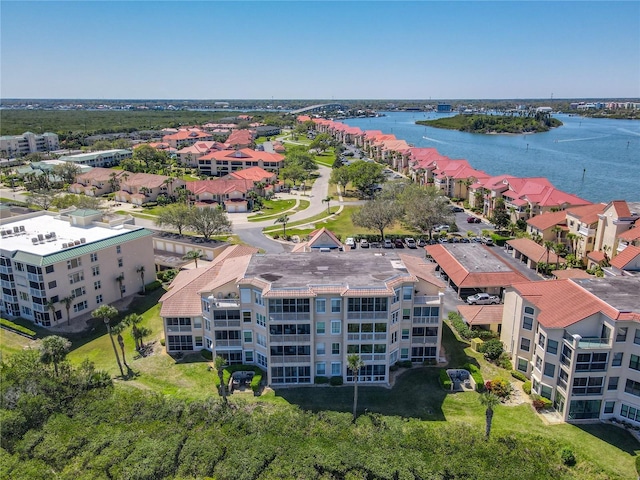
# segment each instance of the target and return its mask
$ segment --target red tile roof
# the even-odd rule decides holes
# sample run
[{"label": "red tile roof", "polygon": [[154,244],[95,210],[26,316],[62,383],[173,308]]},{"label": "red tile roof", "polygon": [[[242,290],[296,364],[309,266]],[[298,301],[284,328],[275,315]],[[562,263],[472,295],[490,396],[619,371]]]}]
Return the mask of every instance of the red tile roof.
[{"label": "red tile roof", "polygon": [[552,212],[544,213],[535,216],[527,220],[527,224],[541,231],[543,231],[557,225],[566,225],[566,211],[558,211],[556,212]]},{"label": "red tile roof", "polygon": [[280,154],[254,150],[247,148],[236,150],[231,150],[213,151],[201,157],[201,160],[213,160],[220,161],[224,160],[231,161],[235,159],[246,161],[258,161],[262,160],[264,162],[284,162],[284,156]]},{"label": "red tile roof", "polygon": [[162,175],[143,173],[134,173],[126,172],[127,178],[121,178],[119,179],[121,186],[125,186],[141,188],[157,188],[163,185],[170,177]]},{"label": "red tile roof", "polygon": [[435,275],[435,264],[431,262],[427,262],[423,259],[417,258],[413,255],[399,254],[399,258],[400,258],[410,274],[435,286],[442,289],[446,288],[447,284]]},{"label": "red tile roof", "polygon": [[593,224],[598,222],[598,215],[603,212],[606,206],[604,203],[587,205],[579,207],[575,207],[567,209],[567,215],[575,218],[582,223],[589,225]]},{"label": "red tile roof", "polygon": [[[514,248],[517,251],[537,263],[543,262],[547,262],[547,249],[528,238],[518,238],[507,241],[507,244]],[[557,256],[551,249],[548,253],[549,263],[565,263],[564,259]]]},{"label": "red tile roof", "polygon": [[552,271],[553,275],[558,279],[581,278],[593,278],[593,275],[591,275],[584,270],[577,268],[566,268],[568,269],[554,270]]},{"label": "red tile roof", "polygon": [[627,265],[640,255],[640,247],[630,245],[623,250],[615,257],[611,260],[610,265],[619,269],[624,270]]},{"label": "red tile roof", "polygon": [[499,257],[493,253],[489,247],[483,246],[477,246],[501,264],[501,269],[498,271],[469,271],[442,245],[430,245],[424,248],[451,280],[460,288],[497,287],[504,287],[527,280],[523,275],[513,269]]},{"label": "red tile roof", "polygon": [[197,138],[206,139],[210,139],[212,138],[210,133],[204,132],[198,129],[190,129],[188,130],[179,130],[178,132],[171,135],[167,135],[163,137],[163,141],[167,141],[174,140],[178,141]]},{"label": "red tile roof", "polygon": [[235,171],[227,176],[241,179],[250,180],[254,182],[263,182],[272,178],[276,175],[259,167],[255,166]]},{"label": "red tile roof", "polygon": [[204,193],[208,193],[214,195],[221,195],[236,191],[246,193],[253,189],[254,183],[250,180],[238,178],[230,178],[213,178],[211,179],[186,182],[186,188],[195,195],[200,195]]},{"label": "red tile roof", "polygon": [[622,200],[614,200],[608,205],[612,205],[617,214],[618,218],[627,218],[632,216],[631,212],[628,205],[626,201]]},{"label": "red tile roof", "polygon": [[106,168],[96,167],[87,172],[77,175],[76,178],[79,181],[88,181],[107,182],[112,179],[113,174],[117,179],[125,172],[122,170],[117,170]]},{"label": "red tile roof", "polygon": [[242,130],[237,130],[231,133],[225,144],[231,147],[235,145],[246,146],[251,145],[253,141],[253,133],[249,130],[244,129]]},{"label": "red tile roof", "polygon": [[632,242],[638,239],[640,239],[640,222],[639,224],[628,230],[622,233],[617,237],[620,239],[628,242]]},{"label": "red tile roof", "polygon": [[604,252],[600,251],[592,251],[587,254],[587,258],[593,261],[598,263],[603,262],[606,258]]},{"label": "red tile roof", "polygon": [[[615,320],[621,318],[621,312],[606,303],[571,280],[549,280],[542,282],[530,282],[522,284],[514,284],[513,288],[527,301],[537,307],[540,311],[537,317],[538,322],[545,328],[566,328],[575,323],[600,312]],[[634,314],[639,318],[639,314]]]},{"label": "red tile roof", "polygon": [[504,305],[486,305],[482,306],[470,305],[459,305],[457,309],[461,316],[466,320],[469,325],[473,326],[495,324],[501,324],[502,320]]}]

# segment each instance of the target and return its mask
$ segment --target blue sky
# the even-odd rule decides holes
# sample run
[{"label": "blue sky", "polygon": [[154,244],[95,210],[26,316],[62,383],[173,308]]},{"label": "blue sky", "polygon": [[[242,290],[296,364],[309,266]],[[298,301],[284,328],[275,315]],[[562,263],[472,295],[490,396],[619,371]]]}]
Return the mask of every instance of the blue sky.
[{"label": "blue sky", "polygon": [[640,97],[640,2],[464,2],[336,1],[242,2],[97,1],[39,2],[1,0],[0,96],[4,98],[49,98],[324,99],[418,99],[535,98],[584,98]]}]

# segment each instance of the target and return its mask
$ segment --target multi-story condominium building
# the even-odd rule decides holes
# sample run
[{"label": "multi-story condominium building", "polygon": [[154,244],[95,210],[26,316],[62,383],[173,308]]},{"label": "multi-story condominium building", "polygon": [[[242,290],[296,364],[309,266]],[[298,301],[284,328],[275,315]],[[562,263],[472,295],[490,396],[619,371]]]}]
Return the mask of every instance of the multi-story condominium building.
[{"label": "multi-story condominium building", "polygon": [[0,220],[0,231],[2,239],[0,250],[0,280],[2,288],[2,299],[0,310],[4,314],[15,317],[19,316],[45,327],[73,321],[86,315],[101,304],[107,304],[142,290],[142,266],[145,283],[153,281],[155,277],[152,232],[143,228],[124,224],[119,220],[105,221],[100,211],[78,209],[59,213],[39,212]]},{"label": "multi-story condominium building", "polygon": [[311,384],[319,377],[340,376],[348,382],[353,381],[353,375],[347,368],[347,355],[357,353],[366,365],[360,370],[359,381],[389,384],[389,368],[401,359],[418,363],[439,361],[441,342],[443,283],[433,275],[434,266],[412,256],[366,252],[321,252],[251,255],[245,247],[235,246],[227,250],[207,267],[179,274],[170,290],[162,299],[161,315],[164,321],[167,351],[176,352],[205,348],[223,357],[231,364],[257,364],[266,371],[269,385]]},{"label": "multi-story condominium building", "polygon": [[214,150],[202,156],[198,160],[198,167],[199,173],[212,176],[223,176],[233,172],[251,167],[259,167],[267,171],[277,173],[282,166],[285,158],[282,154],[263,151],[258,151],[247,148],[237,150],[224,150],[218,151]]},{"label": "multi-story condominium building", "polygon": [[112,150],[108,150],[77,154],[60,157],[61,161],[75,163],[79,165],[87,165],[93,167],[110,167],[119,165],[122,160],[132,157],[132,151],[124,149],[114,149]]},{"label": "multi-story condominium building", "polygon": [[26,132],[21,135],[9,136],[4,136],[0,137],[0,152],[10,158],[20,155],[26,155],[31,153],[55,151],[59,149],[58,134],[47,132],[41,135],[37,135],[31,132]]},{"label": "multi-story condominium building", "polygon": [[511,356],[515,368],[531,379],[533,392],[552,401],[553,407],[565,421],[618,418],[640,426],[640,296],[640,277],[619,277],[560,280],[515,284],[506,290],[503,313],[501,339]]}]

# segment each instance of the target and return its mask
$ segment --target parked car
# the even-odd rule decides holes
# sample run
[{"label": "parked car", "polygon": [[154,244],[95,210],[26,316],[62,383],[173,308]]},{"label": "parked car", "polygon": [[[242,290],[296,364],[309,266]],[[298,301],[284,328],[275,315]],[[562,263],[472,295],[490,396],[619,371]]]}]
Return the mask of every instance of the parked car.
[{"label": "parked car", "polygon": [[482,237],[482,243],[488,246],[493,246],[494,244],[493,240],[489,237]]},{"label": "parked car", "polygon": [[427,243],[425,239],[420,238],[417,243],[418,248],[419,247],[423,247],[427,245]]},{"label": "parked car", "polygon": [[440,232],[447,231],[451,228],[449,227],[451,226],[443,224],[435,227],[434,226],[434,231],[436,232]]},{"label": "parked car", "polygon": [[469,216],[467,219],[467,223],[481,223],[481,219],[477,217]]},{"label": "parked car", "polygon": [[395,238],[394,243],[395,248],[400,248],[400,249],[404,248],[404,244],[402,240],[400,239],[396,239]]},{"label": "parked car", "polygon": [[390,239],[385,239],[384,241],[383,248],[387,249],[391,249],[393,248],[393,244]]},{"label": "parked car", "polygon": [[491,295],[487,293],[479,293],[474,295],[467,297],[467,303],[471,305],[481,305],[500,304],[500,298],[495,295]]},{"label": "parked car", "polygon": [[350,237],[348,237],[345,241],[345,245],[350,247],[355,250],[356,246],[354,238]]},{"label": "parked car", "polygon": [[405,243],[408,248],[412,249],[416,249],[417,247],[416,241],[413,238],[409,237],[405,239]]},{"label": "parked car", "polygon": [[360,248],[368,248],[370,247],[369,243],[366,239],[362,239],[360,242]]},{"label": "parked car", "polygon": [[454,213],[459,213],[464,212],[464,209],[460,207],[456,206],[451,206],[451,211]]}]

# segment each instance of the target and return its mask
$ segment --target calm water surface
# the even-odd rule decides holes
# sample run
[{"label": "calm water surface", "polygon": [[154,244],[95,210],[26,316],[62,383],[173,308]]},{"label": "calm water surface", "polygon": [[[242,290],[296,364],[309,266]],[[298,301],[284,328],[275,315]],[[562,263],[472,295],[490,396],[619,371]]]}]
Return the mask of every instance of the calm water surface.
[{"label": "calm water surface", "polygon": [[640,202],[640,121],[585,118],[563,114],[554,115],[565,124],[548,132],[525,135],[493,135],[475,134],[416,125],[414,121],[441,117],[441,114],[412,112],[385,112],[385,117],[348,119],[342,122],[366,130],[379,130],[385,133],[391,133],[417,147],[434,147],[442,154],[454,159],[466,159],[473,167],[484,171],[491,175],[510,174],[521,177],[546,177],[559,189],[579,196],[593,202],[606,202],[616,199]]}]

